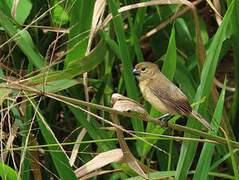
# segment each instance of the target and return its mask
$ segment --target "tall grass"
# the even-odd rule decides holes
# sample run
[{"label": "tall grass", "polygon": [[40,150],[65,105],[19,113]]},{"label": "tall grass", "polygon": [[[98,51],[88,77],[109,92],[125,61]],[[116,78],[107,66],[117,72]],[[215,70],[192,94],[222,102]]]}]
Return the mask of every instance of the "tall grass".
[{"label": "tall grass", "polygon": [[[238,130],[238,62],[238,31],[239,19],[238,12],[239,2],[235,0],[229,1],[215,1],[216,5],[199,0],[193,2],[174,0],[142,1],[118,0],[72,1],[66,0],[44,1],[31,1],[27,0],[15,1],[0,1],[0,52],[1,56],[0,69],[1,82],[0,87],[1,118],[0,131],[1,146],[0,178],[5,179],[75,179],[79,178],[130,179],[156,179],[173,177],[180,180],[187,179],[210,179],[215,178],[238,179],[238,169],[239,161],[237,153],[239,135]],[[215,131],[203,132],[203,126],[192,118],[173,117],[169,121],[168,127],[161,127],[155,117],[162,115],[143,99],[135,78],[131,73],[135,64],[144,61],[150,61],[159,65],[163,73],[183,90],[196,110],[211,123]],[[140,102],[152,118],[129,112],[120,112],[112,107],[111,97],[112,93],[119,93],[131,99],[125,99],[139,106],[135,101]],[[231,64],[229,58],[233,59],[235,76],[226,79],[226,74],[216,74],[221,60]],[[216,75],[226,82],[218,82]],[[224,102],[228,104],[224,109]],[[227,86],[236,86],[234,89]]]}]

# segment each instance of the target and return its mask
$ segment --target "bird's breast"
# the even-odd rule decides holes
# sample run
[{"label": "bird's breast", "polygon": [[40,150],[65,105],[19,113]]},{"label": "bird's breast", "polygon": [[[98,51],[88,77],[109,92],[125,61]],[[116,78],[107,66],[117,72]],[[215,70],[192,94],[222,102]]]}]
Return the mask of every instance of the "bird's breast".
[{"label": "bird's breast", "polygon": [[149,102],[152,106],[162,113],[167,113],[171,112],[163,102],[156,96],[154,94],[151,90],[149,85],[147,81],[141,81],[140,83],[139,81],[139,86],[143,96],[145,100]]}]

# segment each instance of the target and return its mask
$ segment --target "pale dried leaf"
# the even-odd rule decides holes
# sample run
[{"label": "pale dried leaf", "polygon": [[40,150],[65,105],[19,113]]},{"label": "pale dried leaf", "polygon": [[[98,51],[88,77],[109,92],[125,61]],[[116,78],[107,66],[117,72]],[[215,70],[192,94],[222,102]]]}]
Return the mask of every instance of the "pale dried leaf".
[{"label": "pale dried leaf", "polygon": [[216,20],[219,26],[221,25],[222,19],[221,12],[221,8],[220,1],[218,0],[213,0],[213,4],[214,4],[216,11],[216,15],[215,13],[216,19]]},{"label": "pale dried leaf", "polygon": [[123,153],[121,149],[115,149],[105,152],[101,153],[95,157],[90,161],[81,167],[76,170],[75,169],[75,173],[77,177],[77,178],[81,177],[91,172],[92,171],[96,170],[109,164],[113,162],[118,162],[122,161],[123,157]]},{"label": "pale dried leaf", "polygon": [[[218,16],[222,18],[222,17],[216,6],[214,6],[214,4],[215,3],[218,3],[218,2],[214,1],[216,0],[212,1],[214,2],[213,4],[211,1],[212,0],[206,0],[209,5],[216,14]],[[219,1],[219,3],[219,5],[220,3]]]},{"label": "pale dried leaf", "polygon": [[143,177],[144,179],[148,179],[147,175],[146,175],[138,163],[137,159],[131,154],[130,156],[131,156],[130,160],[127,160],[126,162],[129,166],[131,168],[139,175]]},{"label": "pale dried leaf", "polygon": [[[73,148],[69,162],[71,166],[73,166],[77,156],[80,146],[80,144],[75,144]],[[86,133],[87,132],[85,128],[84,127],[78,136],[76,142],[81,142],[84,137]]]},{"label": "pale dried leaf", "polygon": [[94,11],[93,15],[91,28],[89,40],[87,50],[86,55],[89,54],[90,50],[94,35],[95,35],[95,33],[102,24],[102,19],[104,12],[106,4],[106,0],[96,0],[94,7]]},{"label": "pale dried leaf", "polygon": [[144,116],[148,117],[149,115],[147,111],[146,111],[142,105],[132,99],[128,98],[117,93],[114,93],[111,98],[111,103],[113,104],[113,108],[119,111],[126,112],[132,111],[137,112],[144,115]]},{"label": "pale dried leaf", "polygon": [[16,18],[16,12],[17,6],[19,2],[19,0],[14,0],[13,2],[12,11],[11,9],[11,14],[14,19]]}]

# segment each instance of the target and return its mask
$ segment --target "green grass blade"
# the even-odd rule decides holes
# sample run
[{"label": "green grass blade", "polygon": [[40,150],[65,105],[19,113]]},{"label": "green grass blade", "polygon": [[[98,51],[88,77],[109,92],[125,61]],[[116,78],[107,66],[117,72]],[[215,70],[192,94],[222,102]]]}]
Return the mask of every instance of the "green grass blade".
[{"label": "green grass blade", "polygon": [[[137,11],[135,19],[134,24],[133,26],[136,37],[138,37],[138,38],[142,36],[144,21],[147,10],[147,7],[143,7],[138,9],[137,10]],[[145,0],[140,0],[140,2],[145,2]]]},{"label": "green grass blade", "polygon": [[183,62],[181,57],[179,56],[176,58],[178,59],[177,64],[177,68],[175,72],[175,80],[179,86],[182,91],[183,91],[190,101],[191,103],[195,95],[196,91],[196,84],[193,78],[192,77],[190,72]]},{"label": "green grass blade", "polygon": [[64,3],[60,3],[59,4],[60,0],[56,0],[54,1],[50,1],[53,7],[57,2],[57,4],[54,9],[53,9],[51,13],[52,13],[51,18],[53,24],[58,27],[63,26],[67,23],[69,22],[69,14],[67,10],[68,10],[68,7],[67,6],[69,1],[65,1]]},{"label": "green grass blade", "polygon": [[[196,95],[194,99],[194,102],[199,102],[204,96],[208,97],[210,95],[210,91],[212,86],[214,76],[222,44],[226,37],[226,32],[228,28],[229,21],[231,17],[232,13],[234,9],[233,2],[228,9],[226,14],[222,22],[222,23],[214,37],[212,42],[208,50],[208,55],[202,70],[201,82],[198,88]],[[186,179],[188,171],[194,158],[197,146],[198,143],[187,142],[185,141],[182,146],[176,173],[175,179],[178,180],[182,180]],[[198,125],[200,128],[199,122],[196,122],[196,120],[192,118],[189,118],[188,121],[187,125],[196,128]],[[203,107],[205,107],[206,103],[200,106],[200,110],[198,105],[196,105],[196,111],[202,112]],[[186,134],[185,136],[188,137],[193,137]]]},{"label": "green grass blade", "polygon": [[70,26],[73,27],[70,31],[69,36],[69,41],[68,46],[67,48],[69,52],[67,55],[65,62],[65,67],[67,67],[70,62],[85,56],[85,55],[87,48],[89,37],[92,19],[95,1],[84,1],[79,0],[81,1],[75,1],[74,0],[72,9],[70,13]]},{"label": "green grass blade", "polygon": [[102,31],[99,32],[99,33],[101,37],[102,37],[109,47],[110,51],[111,49],[117,57],[118,58],[120,58],[120,54],[118,45],[117,44],[106,32]]},{"label": "green grass blade", "polygon": [[[123,74],[124,82],[127,92],[128,97],[129,97],[133,99],[137,99],[138,95],[138,91],[136,87],[136,83],[133,75],[131,74],[133,69],[132,64],[132,60],[130,56],[128,48],[124,31],[122,18],[117,9],[116,3],[111,0],[109,0],[109,6],[113,16],[113,20],[114,28],[116,32],[117,39],[119,44],[119,48],[121,60],[123,65]],[[143,129],[143,122],[136,119],[132,119],[132,122],[134,130],[138,131],[142,131]],[[119,0],[115,1],[119,4]]]},{"label": "green grass blade", "polygon": [[[207,179],[210,168],[212,158],[215,145],[214,144],[206,143],[205,143],[202,150],[196,169],[196,171],[194,177],[195,180]],[[212,127],[216,130],[209,133],[214,134],[216,135],[219,128],[218,126],[217,128],[217,124],[220,124],[223,110],[225,95],[226,80],[224,83],[224,86],[220,95],[219,100],[214,113],[213,119],[214,119],[218,122]]]},{"label": "green grass blade", "polygon": [[7,165],[3,164],[5,163],[0,162],[0,175],[1,179],[14,180],[18,179],[17,172],[12,169],[12,168]]},{"label": "green grass blade", "polygon": [[[230,158],[230,154],[228,153],[222,157],[220,157],[222,158],[218,160],[211,165],[210,170],[211,171],[215,171],[218,167],[219,165],[225,161]],[[233,153],[237,153],[239,150],[239,149],[235,149],[234,148]]]},{"label": "green grass blade", "polygon": [[176,71],[177,54],[176,50],[175,33],[175,29],[176,28],[172,27],[171,35],[170,36],[169,43],[165,58],[164,63],[162,68],[162,72],[168,79],[172,81],[174,77],[175,69]]},{"label": "green grass blade", "polygon": [[[24,24],[25,21],[30,13],[32,6],[32,2],[29,0],[22,0],[18,2],[16,10],[15,19],[19,24]],[[12,9],[12,6],[14,1],[8,0],[6,0],[7,5],[8,3],[9,9]]]},{"label": "green grass blade", "polygon": [[[157,172],[148,174],[150,179],[153,180],[164,179],[168,177],[171,178],[174,176],[175,176],[176,172],[174,171],[159,171],[161,172]],[[223,179],[231,179],[235,180],[236,179],[232,176],[224,173],[218,173],[210,172],[209,175]],[[142,177],[138,176],[130,178],[126,179],[128,180],[142,180]],[[194,173],[192,170],[188,175],[190,175]]]},{"label": "green grass blade", "polygon": [[235,179],[239,179],[239,175],[238,166],[236,160],[235,155],[232,148],[231,144],[228,138],[227,136],[227,138],[228,142],[227,140],[228,146],[228,147],[232,163],[233,170],[235,177]]},{"label": "green grass blade", "polygon": [[[190,23],[186,21],[186,19],[181,18],[177,18],[175,21],[176,37],[178,47],[179,45],[180,50],[184,52],[187,56],[189,56],[193,53],[192,50],[193,49],[195,49],[195,42],[194,42],[189,29],[190,26],[185,23]],[[191,18],[191,23],[193,23],[193,21]]]},{"label": "green grass blade", "polygon": [[239,113],[238,109],[239,109],[239,71],[239,28],[238,30],[239,24],[239,11],[238,13],[239,7],[239,2],[237,1],[235,1],[235,5],[234,5],[236,10],[234,11],[231,19],[231,29],[232,35],[233,49],[234,61],[235,67],[236,91],[235,96],[233,100],[232,111],[232,122],[235,135],[238,139],[239,135],[239,120],[238,122]]},{"label": "green grass blade", "polygon": [[69,63],[67,68],[63,70],[59,71],[52,72],[42,73],[33,77],[27,82],[25,84],[35,85],[40,83],[47,82],[57,81],[58,80],[71,79],[78,75],[82,74],[91,70],[92,70],[100,64],[104,59],[106,52],[107,49],[105,44],[104,41],[101,41],[89,55],[73,61]]},{"label": "green grass blade", "polygon": [[40,86],[35,89],[40,90],[44,90],[46,92],[50,92],[52,93],[61,91],[65,89],[67,89],[80,83],[81,82],[75,79],[67,80],[69,79],[64,79],[62,80],[58,80],[47,83],[45,86]]},{"label": "green grass blade", "polygon": [[46,65],[46,61],[45,63],[44,59],[35,46],[31,37],[29,33],[21,28],[17,26],[11,18],[11,16],[7,16],[4,12],[4,4],[1,0],[0,2],[0,23],[10,37],[12,37],[18,46],[28,58],[28,59],[36,68],[41,69]]}]

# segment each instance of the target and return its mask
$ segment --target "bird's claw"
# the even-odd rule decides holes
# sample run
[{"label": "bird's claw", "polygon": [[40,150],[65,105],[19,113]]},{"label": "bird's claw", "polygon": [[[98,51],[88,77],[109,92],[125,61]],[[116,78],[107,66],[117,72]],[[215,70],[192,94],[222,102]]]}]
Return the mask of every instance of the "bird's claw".
[{"label": "bird's claw", "polygon": [[[163,115],[156,119],[160,120],[159,121],[161,127],[168,127],[168,120],[172,117],[170,113],[167,113]],[[165,120],[161,120],[166,117],[167,117]]]}]

